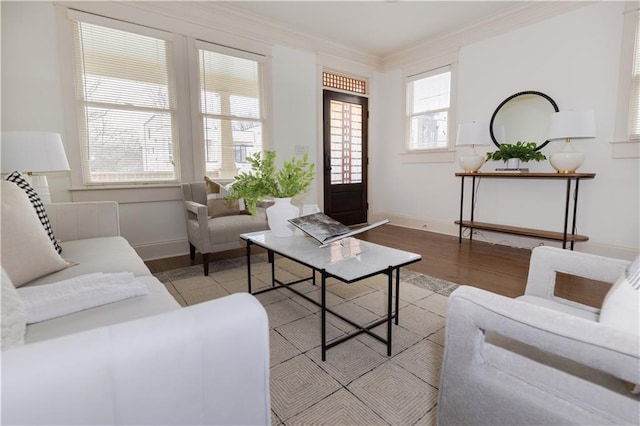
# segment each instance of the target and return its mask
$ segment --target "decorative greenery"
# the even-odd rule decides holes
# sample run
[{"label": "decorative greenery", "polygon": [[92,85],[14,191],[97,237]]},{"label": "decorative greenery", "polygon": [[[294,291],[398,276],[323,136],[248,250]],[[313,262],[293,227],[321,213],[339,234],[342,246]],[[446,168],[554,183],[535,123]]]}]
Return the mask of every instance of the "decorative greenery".
[{"label": "decorative greenery", "polygon": [[293,197],[307,190],[314,177],[314,164],[309,164],[307,154],[300,161],[294,157],[289,161],[285,162],[279,170],[275,165],[276,151],[264,151],[263,155],[257,153],[247,159],[251,166],[251,172],[243,172],[236,176],[227,199],[231,200],[243,198],[247,208],[253,215],[256,210],[257,203],[267,197],[280,198],[286,198]]},{"label": "decorative greenery", "polygon": [[500,144],[497,151],[487,153],[487,160],[504,161],[514,158],[520,159],[522,162],[533,161],[531,160],[539,162],[546,159],[546,156],[540,152],[536,150],[537,144],[534,142],[524,142],[518,141],[514,144]]}]

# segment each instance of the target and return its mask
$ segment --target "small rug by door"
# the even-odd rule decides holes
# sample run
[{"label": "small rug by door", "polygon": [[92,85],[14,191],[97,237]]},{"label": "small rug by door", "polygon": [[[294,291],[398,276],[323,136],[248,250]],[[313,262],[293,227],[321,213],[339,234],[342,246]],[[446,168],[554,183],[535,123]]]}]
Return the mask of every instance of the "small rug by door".
[{"label": "small rug by door", "polygon": [[[267,311],[270,325],[271,392],[272,425],[326,424],[371,425],[435,425],[437,399],[444,343],[444,331],[447,297],[458,285],[404,268],[401,272],[400,287],[400,325],[394,325],[392,356],[386,357],[386,346],[367,335],[362,335],[328,350],[326,362],[322,362],[320,352],[320,317],[319,308],[285,289],[264,293],[257,296]],[[247,291],[246,260],[242,257],[210,263],[210,276],[204,277],[202,264],[155,274],[181,305],[186,306],[234,293]],[[369,323],[386,314],[387,277],[381,275],[351,284],[329,279],[327,286],[327,304],[334,310],[359,323]],[[284,281],[311,276],[311,270],[285,258],[276,258],[276,276]],[[256,289],[270,285],[271,267],[262,253],[252,257],[252,281]],[[352,326],[328,314],[327,339],[334,339],[352,330]],[[320,289],[308,281],[296,285],[297,289],[315,300],[320,298]],[[384,323],[376,332],[385,336]]]}]

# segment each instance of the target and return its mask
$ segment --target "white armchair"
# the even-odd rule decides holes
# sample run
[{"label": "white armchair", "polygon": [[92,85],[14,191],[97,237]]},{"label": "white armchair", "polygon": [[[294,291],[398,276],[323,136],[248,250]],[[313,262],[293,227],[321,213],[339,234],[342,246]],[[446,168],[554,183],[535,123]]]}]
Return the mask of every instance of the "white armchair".
[{"label": "white armchair", "polygon": [[533,250],[525,295],[515,300],[464,285],[449,296],[445,348],[438,407],[438,421],[439,425],[468,424],[599,424],[640,424],[640,396],[630,393],[629,384],[640,384],[640,335],[598,323],[599,310],[554,296],[555,272],[564,272],[595,280],[613,283],[624,271],[629,262],[549,247],[540,247]]},{"label": "white armchair", "polygon": [[205,181],[186,183],[182,184],[183,196],[185,205],[186,223],[191,259],[195,259],[196,250],[202,254],[205,277],[209,272],[209,254],[244,247],[240,239],[239,234],[269,229],[265,215],[258,215],[240,214],[228,216],[214,217],[209,216],[207,201],[207,193]]}]

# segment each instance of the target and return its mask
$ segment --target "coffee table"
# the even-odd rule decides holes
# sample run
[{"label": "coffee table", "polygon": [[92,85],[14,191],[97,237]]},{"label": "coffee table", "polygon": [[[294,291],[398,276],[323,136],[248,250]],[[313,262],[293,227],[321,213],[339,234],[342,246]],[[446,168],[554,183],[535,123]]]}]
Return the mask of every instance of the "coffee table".
[{"label": "coffee table", "polygon": [[[399,324],[399,280],[401,267],[421,260],[421,255],[351,238],[345,239],[322,247],[314,238],[296,234],[290,237],[274,237],[270,230],[241,234],[240,238],[246,241],[248,292],[254,295],[283,288],[287,289],[321,308],[321,338],[322,360],[326,361],[326,351],[333,346],[365,333],[387,345],[387,355],[390,356],[392,351],[392,319]],[[331,277],[348,284],[374,276],[379,274],[388,275],[388,285],[387,316],[371,323],[362,325],[326,307],[326,280]],[[251,277],[251,249],[253,245],[266,249],[271,267],[272,286],[252,292]],[[312,276],[284,283],[275,277],[275,253],[312,269]],[[329,342],[326,341],[326,324],[327,312],[354,326],[356,330]],[[321,279],[321,302],[319,303],[292,287],[296,284],[310,280],[316,286],[316,272],[319,272]],[[373,328],[383,323],[387,323],[387,334],[386,338],[373,332]],[[393,280],[395,272],[395,312],[393,308]]]}]

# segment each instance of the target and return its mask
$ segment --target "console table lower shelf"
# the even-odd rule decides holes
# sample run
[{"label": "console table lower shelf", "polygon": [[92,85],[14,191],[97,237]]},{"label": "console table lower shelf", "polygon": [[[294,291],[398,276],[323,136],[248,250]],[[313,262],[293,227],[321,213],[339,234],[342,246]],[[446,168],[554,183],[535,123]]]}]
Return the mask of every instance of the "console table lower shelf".
[{"label": "console table lower shelf", "polygon": [[566,234],[562,232],[557,232],[527,228],[503,225],[482,222],[462,220],[462,221],[456,219],[455,224],[472,229],[479,229],[496,232],[539,238],[558,241],[577,242],[585,242],[589,240],[588,236],[576,234]]}]

